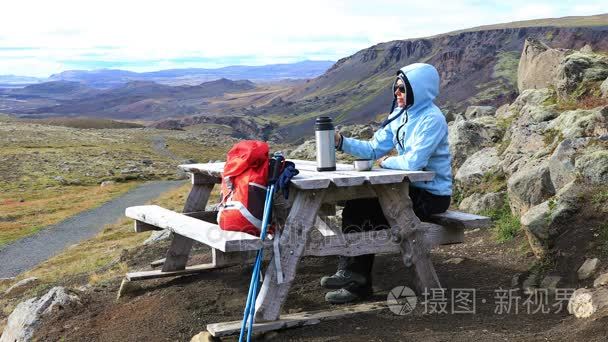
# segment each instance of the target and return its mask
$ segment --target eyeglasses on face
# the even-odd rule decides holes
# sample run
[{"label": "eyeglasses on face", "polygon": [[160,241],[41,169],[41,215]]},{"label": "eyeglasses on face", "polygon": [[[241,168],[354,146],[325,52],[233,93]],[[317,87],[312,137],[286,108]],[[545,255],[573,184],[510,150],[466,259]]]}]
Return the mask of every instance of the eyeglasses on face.
[{"label": "eyeglasses on face", "polygon": [[399,84],[395,83],[393,87],[393,92],[397,92],[395,91],[399,90],[399,92],[404,93],[406,92],[405,85],[403,84]]}]

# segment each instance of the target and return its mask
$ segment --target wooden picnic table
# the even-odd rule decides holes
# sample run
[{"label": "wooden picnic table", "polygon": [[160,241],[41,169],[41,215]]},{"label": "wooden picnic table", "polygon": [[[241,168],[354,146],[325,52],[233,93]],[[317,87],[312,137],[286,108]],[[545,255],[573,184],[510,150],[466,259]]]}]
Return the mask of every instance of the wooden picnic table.
[{"label": "wooden picnic table", "polygon": [[[440,288],[441,286],[429,256],[429,246],[426,242],[425,231],[431,224],[423,223],[417,218],[412,209],[412,203],[408,194],[409,182],[433,180],[434,172],[392,170],[377,168],[363,172],[354,170],[352,165],[338,164],[336,170],[331,172],[318,172],[314,161],[293,160],[300,173],[292,179],[292,187],[290,191],[291,204],[279,239],[280,265],[283,275],[283,282],[279,284],[277,280],[277,263],[271,261],[266,271],[256,304],[256,321],[270,321],[277,320],[296,274],[298,263],[303,255],[347,255],[352,256],[374,253],[401,252],[405,266],[413,268],[418,288]],[[354,233],[343,235],[337,228],[325,233],[326,238],[319,241],[309,241],[309,235],[323,203],[334,204],[339,201],[376,196],[391,227],[391,230]],[[221,180],[224,163],[208,163],[203,164],[180,165],[181,169],[193,174],[193,185],[184,211],[203,210],[213,185]],[[191,239],[175,236],[164,265],[183,266],[192,244]],[[435,229],[440,234],[443,229]]]},{"label": "wooden picnic table", "polygon": [[[283,201],[280,194],[276,194],[272,216],[279,227],[280,236],[275,235],[272,240],[262,242],[258,237],[246,233],[221,230],[216,223],[217,211],[204,211],[213,187],[221,182],[224,163],[212,163],[180,165],[181,169],[191,174],[192,187],[181,214],[155,205],[138,206],[126,208],[126,216],[135,219],[135,232],[168,229],[172,234],[172,240],[165,259],[153,262],[153,266],[162,264],[162,269],[127,273],[125,281],[132,281],[185,275],[237,264],[252,263],[259,248],[266,248],[273,251],[273,257],[266,270],[263,283],[257,298],[254,330],[258,332],[317,323],[321,320],[338,318],[359,312],[377,310],[384,307],[378,303],[366,303],[328,312],[291,314],[280,317],[280,312],[295,278],[298,264],[302,256],[321,256],[338,255],[353,256],[376,253],[401,253],[404,266],[420,295],[425,289],[442,288],[430,258],[430,251],[434,246],[464,242],[464,229],[488,226],[490,218],[453,211],[432,215],[431,222],[421,222],[413,211],[409,191],[409,182],[433,180],[434,172],[393,170],[378,168],[363,172],[355,171],[352,165],[338,164],[335,172],[317,172],[315,161],[293,160],[300,173],[291,180],[289,201]],[[346,200],[377,197],[391,229],[343,234],[340,227],[334,227],[326,217],[335,214],[335,204]],[[194,241],[208,245],[212,252],[212,263],[190,266],[186,266]],[[216,337],[238,333],[241,321],[208,324],[208,331]]]}]

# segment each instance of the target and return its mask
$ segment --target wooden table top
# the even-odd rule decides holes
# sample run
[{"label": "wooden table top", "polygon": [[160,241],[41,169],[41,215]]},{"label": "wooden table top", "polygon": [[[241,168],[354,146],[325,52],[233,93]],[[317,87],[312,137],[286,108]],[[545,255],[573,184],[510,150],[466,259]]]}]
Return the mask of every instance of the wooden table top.
[{"label": "wooden table top", "polygon": [[[412,171],[385,169],[376,167],[369,171],[357,171],[352,164],[336,164],[336,171],[328,171],[320,172],[316,170],[316,162],[314,161],[287,159],[294,162],[300,173],[292,179],[292,184],[299,189],[323,189],[327,188],[332,184],[338,187],[342,187],[357,186],[365,184],[383,184],[400,183],[406,181],[412,182],[421,181],[429,181],[434,178],[435,173],[431,171]],[[213,177],[221,178],[224,165],[224,161],[219,163],[212,163],[190,164],[179,165],[179,168],[187,172],[209,175]]]}]

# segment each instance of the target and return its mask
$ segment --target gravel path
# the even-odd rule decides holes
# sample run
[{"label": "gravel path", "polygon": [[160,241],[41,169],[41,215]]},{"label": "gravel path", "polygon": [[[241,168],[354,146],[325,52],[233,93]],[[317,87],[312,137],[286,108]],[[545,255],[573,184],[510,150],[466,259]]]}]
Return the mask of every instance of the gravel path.
[{"label": "gravel path", "polygon": [[12,277],[35,266],[56,254],[66,247],[92,237],[98,233],[105,225],[113,223],[124,216],[125,207],[144,204],[148,201],[157,197],[162,193],[184,184],[184,181],[155,181],[146,183],[96,208],[82,212],[59,223],[45,228],[35,234],[16,241],[0,249],[0,277]]}]

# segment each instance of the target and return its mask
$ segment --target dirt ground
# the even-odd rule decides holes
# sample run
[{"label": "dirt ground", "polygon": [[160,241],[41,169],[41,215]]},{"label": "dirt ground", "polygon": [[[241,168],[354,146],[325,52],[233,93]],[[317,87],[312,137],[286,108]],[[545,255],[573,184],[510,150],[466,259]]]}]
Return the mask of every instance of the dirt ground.
[{"label": "dirt ground", "polygon": [[[520,291],[515,293],[521,297],[516,314],[513,306],[507,314],[497,314],[496,289],[510,289],[513,275],[524,274],[535,258],[521,249],[524,241],[521,237],[507,243],[496,243],[488,231],[467,232],[464,244],[440,247],[434,250],[433,259],[442,285],[448,289],[447,313],[426,312],[420,302],[412,314],[396,315],[387,309],[305,327],[296,328],[260,336],[264,340],[336,341],[341,340],[368,341],[604,341],[608,335],[608,319],[578,320],[567,314],[565,304],[559,314],[552,296],[548,296],[550,313],[528,313],[524,300],[528,297]],[[45,319],[36,337],[39,341],[189,341],[193,335],[205,330],[208,323],[238,320],[242,315],[251,269],[242,265],[196,275],[170,279],[138,282],[141,287],[119,301],[115,300],[121,278],[80,294],[84,305],[69,307]],[[283,309],[284,313],[333,309],[324,300],[325,290],[318,285],[320,277],[334,272],[337,262],[335,257],[308,257],[300,264],[294,285]],[[391,289],[397,286],[410,285],[399,255],[382,255],[377,258],[374,270],[374,296],[368,301],[384,301]],[[476,308],[474,314],[450,313],[449,292],[458,288],[476,289]],[[163,243],[151,248],[138,248],[129,255],[131,269],[145,269],[150,261],[162,257],[167,245]],[[210,257],[204,252],[191,259],[191,263],[207,262]],[[445,263],[453,257],[465,258],[460,264]],[[576,284],[559,284],[561,288]],[[532,305],[533,311],[539,305]]]}]

